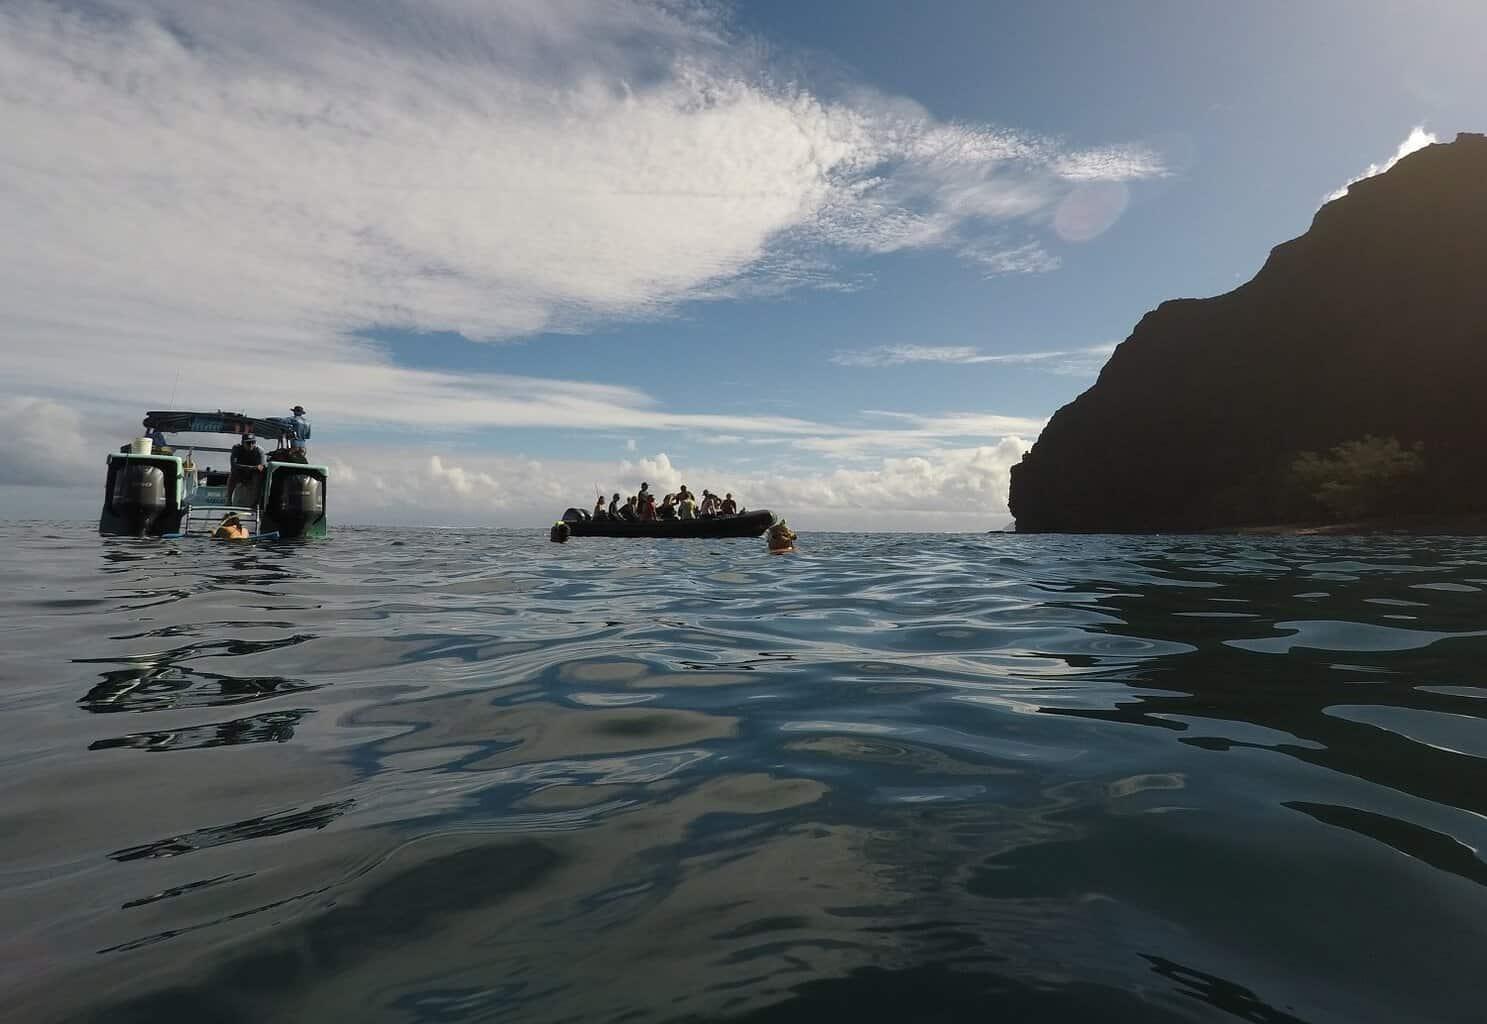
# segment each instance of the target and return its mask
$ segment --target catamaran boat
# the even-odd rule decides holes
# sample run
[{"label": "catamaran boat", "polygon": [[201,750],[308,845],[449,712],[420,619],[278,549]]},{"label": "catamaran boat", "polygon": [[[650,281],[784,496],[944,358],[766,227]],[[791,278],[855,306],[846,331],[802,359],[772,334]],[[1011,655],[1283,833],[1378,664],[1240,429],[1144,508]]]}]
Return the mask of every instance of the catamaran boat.
[{"label": "catamaran boat", "polygon": [[138,438],[107,458],[107,477],[99,530],[101,534],[145,537],[208,535],[227,515],[236,515],[252,536],[286,538],[325,537],[328,525],[326,502],[329,467],[300,461],[302,454],[288,447],[295,430],[288,419],[255,417],[220,410],[212,413],[165,411],[149,411],[143,424],[151,434],[217,434],[279,439],[279,450],[267,451],[263,472],[241,484],[229,495],[230,469],[204,469],[195,463],[199,453],[230,454],[231,448],[191,444],[156,447],[149,437]]}]

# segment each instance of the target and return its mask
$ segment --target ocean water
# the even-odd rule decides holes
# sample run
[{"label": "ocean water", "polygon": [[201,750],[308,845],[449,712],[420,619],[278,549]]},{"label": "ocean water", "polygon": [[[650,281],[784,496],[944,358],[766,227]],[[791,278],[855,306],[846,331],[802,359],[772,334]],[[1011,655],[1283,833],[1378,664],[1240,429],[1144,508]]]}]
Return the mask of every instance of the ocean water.
[{"label": "ocean water", "polygon": [[0,527],[0,1004],[8,1021],[947,1021],[1480,1022],[1487,1006],[1487,543],[1473,539],[804,535],[798,555],[770,557],[760,541],[578,541],[552,546],[541,532],[337,530],[328,542],[257,547],[99,539],[83,524]]}]

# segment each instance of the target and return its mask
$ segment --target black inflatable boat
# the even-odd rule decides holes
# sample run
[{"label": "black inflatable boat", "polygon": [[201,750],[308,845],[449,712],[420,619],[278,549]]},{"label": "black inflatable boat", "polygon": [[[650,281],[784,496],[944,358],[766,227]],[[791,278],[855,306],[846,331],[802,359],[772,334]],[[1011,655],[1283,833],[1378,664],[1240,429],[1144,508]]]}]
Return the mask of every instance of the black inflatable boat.
[{"label": "black inflatable boat", "polygon": [[681,538],[761,537],[774,522],[774,515],[767,510],[753,510],[735,515],[690,519],[674,519],[632,522],[622,519],[592,519],[578,509],[569,508],[560,521],[567,526],[572,537]]}]

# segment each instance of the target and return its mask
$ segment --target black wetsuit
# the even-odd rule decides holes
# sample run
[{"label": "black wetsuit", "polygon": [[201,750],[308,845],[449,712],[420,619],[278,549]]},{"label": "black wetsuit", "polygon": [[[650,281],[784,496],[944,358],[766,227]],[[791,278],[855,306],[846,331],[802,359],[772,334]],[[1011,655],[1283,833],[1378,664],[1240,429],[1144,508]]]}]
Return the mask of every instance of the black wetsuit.
[{"label": "black wetsuit", "polygon": [[230,458],[231,469],[227,487],[227,498],[230,503],[238,486],[245,483],[253,487],[258,476],[258,471],[264,464],[264,451],[255,445],[251,447],[241,442],[231,449]]}]

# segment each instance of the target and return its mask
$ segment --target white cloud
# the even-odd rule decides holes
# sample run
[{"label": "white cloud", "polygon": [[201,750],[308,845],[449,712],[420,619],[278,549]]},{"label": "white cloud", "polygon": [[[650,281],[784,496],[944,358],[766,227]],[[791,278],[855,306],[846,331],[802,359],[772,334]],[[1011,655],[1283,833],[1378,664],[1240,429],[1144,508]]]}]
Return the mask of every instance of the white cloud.
[{"label": "white cloud", "polygon": [[860,367],[881,367],[923,362],[938,363],[963,363],[976,361],[980,354],[980,350],[970,346],[889,345],[862,350],[840,350],[833,354],[830,360],[838,365]]},{"label": "white cloud", "polygon": [[972,346],[889,345],[857,350],[839,350],[831,356],[831,363],[853,367],[887,367],[919,363],[1031,365],[1056,373],[1074,375],[1094,375],[1115,348],[1112,343],[1084,348],[1018,353],[989,353]]},{"label": "white cloud", "polygon": [[844,528],[943,530],[976,530],[1001,529],[1008,521],[1006,502],[1010,466],[1019,461],[1030,443],[1019,437],[1005,437],[996,445],[941,450],[911,457],[883,459],[875,468],[841,468],[828,473],[767,477],[748,482],[757,484],[765,500],[781,512],[800,508],[800,513],[789,512],[792,523],[807,528]]},{"label": "white cloud", "polygon": [[[19,439],[0,466],[0,486],[82,480],[91,494],[102,452],[136,430],[140,411],[172,403],[271,412],[299,400],[323,426],[401,428],[408,445],[393,464],[335,451],[338,484],[375,507],[416,507],[420,487],[460,505],[489,496],[517,516],[512,490],[556,501],[560,472],[513,457],[471,461],[449,454],[462,432],[501,427],[612,430],[634,452],[638,432],[677,431],[708,442],[778,444],[798,454],[882,458],[925,448],[933,466],[944,443],[1036,433],[1040,421],[1002,417],[912,417],[884,430],[759,413],[694,413],[637,389],[584,381],[408,368],[360,335],[370,326],[455,331],[486,341],[668,315],[685,300],[769,296],[791,288],[859,288],[861,277],[836,265],[853,253],[942,248],[991,273],[1037,272],[1057,265],[1040,241],[1064,201],[1084,187],[1165,173],[1143,147],[1072,148],[1056,140],[993,125],[941,122],[912,101],[857,86],[820,88],[774,73],[767,46],[748,45],[716,5],[615,0],[393,0],[380,4],[304,4],[274,0],[230,7],[189,0],[12,1],[0,7],[0,216],[1,430]],[[885,461],[879,471],[895,482],[920,469]]]},{"label": "white cloud", "polygon": [[1096,181],[1126,181],[1165,176],[1168,172],[1161,156],[1153,150],[1138,146],[1125,147],[1109,147],[1069,153],[1056,157],[1051,164],[1059,176],[1071,181],[1085,182]]},{"label": "white cloud", "polygon": [[[457,385],[488,389],[485,403],[453,389],[445,398],[457,406],[445,415],[486,425],[498,420],[512,426],[581,430],[613,424],[674,431],[691,443],[712,447],[747,446],[756,458],[725,460],[736,467],[750,461],[797,467],[812,480],[821,475],[820,458],[847,459],[859,464],[889,457],[934,456],[954,445],[979,445],[1038,434],[1043,419],[974,412],[924,414],[866,409],[860,417],[884,426],[822,422],[784,417],[667,413],[642,392],[570,382],[486,375]],[[476,496],[486,496],[490,508],[525,516],[546,516],[530,500],[540,495],[545,505],[572,499],[572,478],[588,489],[596,474],[650,479],[659,488],[680,483],[679,472],[664,455],[613,464],[574,459],[542,462],[515,455],[463,455],[473,441],[454,433],[437,440],[417,430],[385,442],[359,439],[355,432],[341,431],[334,445],[315,453],[329,460],[338,491],[351,490],[356,508],[421,508],[430,520],[440,520]],[[137,410],[114,409],[115,416],[84,421],[72,407],[48,400],[29,398],[0,401],[0,430],[16,442],[0,452],[0,487],[26,485],[81,488],[89,500],[49,513],[44,504],[27,503],[33,514],[80,516],[101,479],[102,456],[122,438],[137,433]],[[173,439],[181,447],[221,440],[182,435]],[[376,411],[353,411],[348,391],[346,417],[377,418]],[[717,433],[726,428],[746,428],[748,433]]]},{"label": "white cloud", "polygon": [[[104,456],[97,448],[90,450],[85,440],[80,416],[72,409],[55,402],[36,398],[0,398],[0,464],[0,487],[64,486],[75,482],[87,469],[100,467]],[[101,488],[102,478],[100,469],[97,484]]]},{"label": "white cloud", "polygon": [[840,458],[862,458],[887,452],[906,453],[938,448],[951,439],[963,441],[1037,435],[1045,424],[1045,420],[992,414],[952,413],[929,416],[925,415],[869,410],[868,414],[888,419],[902,425],[884,429],[858,429],[842,428],[828,435],[789,438],[788,445],[804,451]]},{"label": "white cloud", "polygon": [[983,242],[965,245],[958,252],[961,258],[981,268],[988,278],[1010,274],[1043,273],[1057,270],[1061,265],[1060,259],[1050,254],[1037,242],[1030,242],[1008,248],[1005,244],[988,244]]},{"label": "white cloud", "polygon": [[[544,463],[464,451],[431,458],[412,451],[352,450],[352,474],[338,473],[336,502],[345,520],[495,526],[534,526],[552,521],[569,505],[591,507],[597,486],[606,499],[613,493],[632,494],[644,480],[658,493],[673,490],[683,483],[699,494],[703,488],[734,494],[747,508],[769,508],[803,529],[868,529],[997,530],[1007,524],[1006,495],[1008,472],[1029,445],[1022,438],[1008,437],[993,445],[940,449],[916,456],[883,458],[868,467],[816,470],[777,463],[771,468],[750,470],[695,464],[680,465],[665,453],[619,462],[552,461]],[[371,474],[363,463],[377,467]]]},{"label": "white cloud", "polygon": [[[0,8],[0,119],[8,138],[0,194],[8,244],[0,254],[0,328],[29,352],[15,389],[127,389],[158,380],[164,361],[226,348],[304,364],[303,380],[329,367],[378,361],[347,334],[372,325],[455,330],[476,338],[501,338],[663,313],[682,300],[835,281],[820,251],[947,247],[999,272],[1047,268],[1050,258],[1028,239],[1001,242],[1010,226],[1052,208],[1069,191],[1067,181],[1158,175],[1161,166],[1140,148],[1078,152],[1004,128],[939,122],[912,102],[859,88],[834,97],[776,83],[758,47],[739,46],[708,7],[601,0],[481,5],[460,1],[308,6],[271,0],[232,10],[185,0],[108,0],[76,7],[21,0]],[[367,367],[401,390],[403,373],[385,365]]]},{"label": "white cloud", "polygon": [[1360,181],[1388,171],[1401,159],[1429,145],[1436,144],[1439,140],[1435,134],[1426,130],[1423,126],[1414,126],[1389,159],[1382,163],[1371,163],[1364,172],[1346,182],[1343,186],[1327,196],[1326,201],[1336,200],[1347,194],[1349,187]]}]

